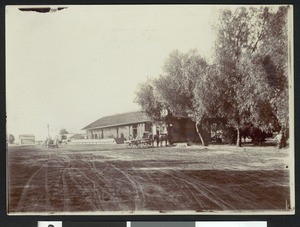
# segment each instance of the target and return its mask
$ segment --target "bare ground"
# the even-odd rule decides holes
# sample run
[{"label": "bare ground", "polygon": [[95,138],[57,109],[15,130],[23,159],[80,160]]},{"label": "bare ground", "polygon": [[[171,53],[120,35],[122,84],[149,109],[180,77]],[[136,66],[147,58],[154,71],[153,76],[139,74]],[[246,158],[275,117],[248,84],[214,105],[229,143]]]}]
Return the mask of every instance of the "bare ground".
[{"label": "bare ground", "polygon": [[122,145],[68,145],[55,149],[47,149],[41,146],[14,146],[8,148],[8,212],[12,214],[22,212],[36,212],[41,213],[66,212],[117,211],[123,212],[154,211],[163,212],[178,211],[209,212],[214,211],[238,212],[243,211],[281,211],[289,209],[290,200],[289,159],[288,150],[279,150],[274,147],[248,147],[238,148],[231,146],[211,146],[207,148],[196,147],[182,148],[171,147],[140,149],[127,149]]}]

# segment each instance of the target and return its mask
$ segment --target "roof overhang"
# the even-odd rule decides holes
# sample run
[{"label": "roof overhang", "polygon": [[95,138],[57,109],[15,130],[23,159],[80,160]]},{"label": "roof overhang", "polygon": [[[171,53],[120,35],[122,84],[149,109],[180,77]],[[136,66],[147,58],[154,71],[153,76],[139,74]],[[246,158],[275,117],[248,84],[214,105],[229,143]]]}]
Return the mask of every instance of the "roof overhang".
[{"label": "roof overhang", "polygon": [[133,124],[137,124],[141,123],[152,122],[151,120],[146,121],[147,120],[143,121],[137,122],[132,122],[120,124],[107,125],[103,126],[95,127],[88,128],[86,127],[81,130],[85,130],[100,129],[115,127],[120,126],[125,126]]}]

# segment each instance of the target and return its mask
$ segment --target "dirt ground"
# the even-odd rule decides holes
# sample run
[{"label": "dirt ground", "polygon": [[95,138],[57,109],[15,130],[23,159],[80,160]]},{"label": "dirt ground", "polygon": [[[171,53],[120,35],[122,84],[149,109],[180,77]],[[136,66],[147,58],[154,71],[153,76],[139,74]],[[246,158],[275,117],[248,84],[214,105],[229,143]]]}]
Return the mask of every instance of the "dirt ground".
[{"label": "dirt ground", "polygon": [[48,213],[65,212],[84,212],[117,211],[121,213],[137,213],[142,211],[166,213],[175,211],[206,212],[286,211],[290,209],[289,150],[279,150],[274,147],[246,147],[238,148],[233,146],[185,147],[171,147],[139,149],[128,149],[123,145],[65,145],[58,148],[48,149],[42,146],[12,146],[8,148],[7,154],[8,196],[8,210],[9,214],[28,212]]}]

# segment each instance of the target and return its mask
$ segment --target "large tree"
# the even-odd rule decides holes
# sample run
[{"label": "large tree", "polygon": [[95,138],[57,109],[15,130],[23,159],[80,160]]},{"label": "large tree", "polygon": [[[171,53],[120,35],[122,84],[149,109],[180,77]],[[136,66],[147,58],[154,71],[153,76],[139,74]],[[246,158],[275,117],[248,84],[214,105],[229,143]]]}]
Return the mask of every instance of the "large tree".
[{"label": "large tree", "polygon": [[[275,45],[279,48],[275,50],[272,46],[273,33],[277,28],[273,25],[274,21],[272,17],[284,19],[282,15],[275,17],[276,13],[270,12],[268,7],[252,8],[239,7],[233,11],[231,10],[224,10],[220,13],[220,17],[217,26],[217,38],[215,51],[215,62],[221,73],[216,75],[223,79],[222,86],[218,89],[222,90],[220,99],[223,101],[222,104],[220,114],[227,118],[229,125],[235,128],[237,132],[237,145],[241,147],[241,130],[251,123],[258,127],[263,128],[274,127],[276,120],[276,113],[274,113],[274,108],[272,104],[273,94],[270,90],[270,84],[269,77],[274,74],[275,70],[272,66],[272,62],[266,50],[274,55],[281,49],[285,49],[285,45]],[[282,37],[276,36],[282,42],[286,42]],[[285,57],[280,60],[287,61]],[[284,27],[284,23],[278,26]],[[285,94],[281,90],[280,95]],[[263,45],[268,46],[263,49]]]},{"label": "large tree", "polygon": [[156,90],[155,85],[155,80],[150,80],[149,78],[146,82],[142,83],[139,84],[136,93],[136,97],[135,101],[140,105],[142,109],[147,115],[151,117],[153,121],[161,121],[163,120],[163,116],[162,112],[167,108],[165,106],[160,99],[159,95]]},{"label": "large tree", "polygon": [[200,105],[194,92],[199,82],[204,79],[208,66],[206,60],[198,54],[196,50],[192,50],[186,53],[181,53],[176,50],[171,53],[167,59],[163,67],[163,73],[156,82],[156,87],[163,103],[168,107],[168,111],[174,116],[181,117],[188,117],[195,121],[195,127],[202,144],[206,146],[209,141],[203,137],[202,127],[204,120],[207,115],[204,107]]},{"label": "large tree", "polygon": [[221,12],[217,26],[216,56],[216,64],[221,73],[216,75],[222,77],[223,81],[223,85],[218,89],[222,90],[220,98],[224,101],[220,112],[228,121],[229,125],[235,128],[237,132],[237,145],[241,147],[241,138],[240,133],[244,124],[245,124],[249,115],[249,109],[245,101],[244,86],[245,88],[245,75],[241,72],[242,68],[241,66],[242,62],[243,54],[247,49],[249,44],[248,38],[250,34],[248,23],[250,16],[246,9],[243,7],[235,10],[234,12],[230,10],[225,10]]},{"label": "large tree", "polygon": [[[167,110],[167,113],[179,117],[188,117],[196,122],[195,126],[203,146],[208,144],[203,135],[203,125],[209,116],[225,119],[228,125],[236,130],[237,138],[237,146],[241,146],[241,132],[251,127],[264,131],[277,131],[281,129],[284,138],[289,125],[288,110],[288,58],[289,54],[287,24],[288,7],[272,7],[271,11],[269,7],[239,7],[234,10],[222,10],[216,26],[217,36],[215,46],[214,63],[210,65],[194,50],[184,53],[173,51],[166,60],[163,69],[163,73],[158,79],[141,85],[138,100],[144,110],[157,118],[161,118],[162,110]],[[285,145],[283,140],[281,146]]]},{"label": "large tree", "polygon": [[268,89],[266,89],[265,95],[268,99],[272,107],[273,113],[277,117],[282,136],[279,147],[283,147],[286,146],[287,133],[289,128],[289,90],[288,86],[290,69],[291,69],[290,64],[291,61],[290,56],[291,45],[288,32],[288,26],[289,6],[280,6],[277,11],[273,12],[266,8],[267,14],[266,26],[264,36],[261,41],[259,49],[260,49],[256,56],[262,68],[268,85]]}]

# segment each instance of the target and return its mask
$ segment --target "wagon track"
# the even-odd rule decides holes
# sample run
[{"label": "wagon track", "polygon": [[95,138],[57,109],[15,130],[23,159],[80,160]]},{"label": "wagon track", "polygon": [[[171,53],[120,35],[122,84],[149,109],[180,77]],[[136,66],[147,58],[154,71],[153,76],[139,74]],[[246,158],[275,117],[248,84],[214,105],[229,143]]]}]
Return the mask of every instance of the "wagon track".
[{"label": "wagon track", "polygon": [[127,172],[122,170],[114,165],[110,164],[107,164],[116,170],[120,173],[127,179],[129,180],[130,184],[131,184],[134,191],[134,210],[140,210],[144,208],[145,200],[145,194],[143,189],[139,182],[132,177]]},{"label": "wagon track", "polygon": [[[189,153],[175,150],[170,154],[171,149],[158,148],[154,150],[149,149],[133,150],[128,149],[112,151],[73,151],[69,149],[29,151],[31,156],[25,155],[21,152],[11,152],[9,158],[9,168],[17,170],[20,174],[10,175],[9,194],[9,212],[45,212],[66,211],[70,212],[77,211],[119,211],[176,210],[193,210],[198,212],[215,210],[222,211],[241,211],[245,209],[286,209],[286,201],[289,201],[288,176],[285,169],[268,172],[264,170],[258,170],[247,175],[247,171],[228,174],[228,170],[210,170],[210,172],[202,172],[197,166],[207,165],[213,168],[221,162],[223,166],[229,152],[223,154],[224,160],[216,160],[213,166],[209,163],[213,154],[207,152],[197,153],[194,149]],[[283,155],[279,154],[276,158],[272,159],[276,168],[284,164]],[[248,178],[255,182],[255,188],[249,188]],[[190,166],[190,170],[182,169],[186,162]],[[236,176],[245,176],[247,180],[240,181]],[[257,160],[263,159],[260,153]],[[250,153],[252,159],[256,153]],[[197,155],[202,155],[198,162]],[[18,162],[13,161],[17,157]],[[266,157],[271,154],[267,152]],[[274,153],[275,157],[279,153]],[[242,163],[238,165],[246,166]]]},{"label": "wagon track", "polygon": [[18,205],[16,211],[22,211],[23,206],[24,202],[24,201],[26,198],[27,194],[30,189],[32,182],[35,178],[37,174],[38,174],[44,169],[47,164],[46,162],[44,165],[43,165],[37,170],[32,174],[24,186],[22,191],[20,199],[18,203]]},{"label": "wagon track", "polygon": [[[109,192],[101,186],[105,184],[103,183],[100,186],[100,181],[103,182],[110,182],[105,173],[108,169],[108,165],[106,163],[105,166],[100,172],[96,167],[94,158],[91,162],[91,169],[94,175],[95,179],[93,182],[95,184],[93,184],[95,188],[94,189],[94,195],[96,199],[98,206],[98,210],[105,210],[105,206],[101,204],[106,201],[105,200],[104,198],[108,198],[111,196]],[[100,180],[101,178],[103,180]],[[92,179],[91,180],[92,182]]]},{"label": "wagon track", "polygon": [[[197,193],[205,198],[209,201],[216,205],[218,207],[224,210],[228,209],[235,210],[236,210],[236,208],[225,202],[223,199],[219,198],[218,197],[218,196],[206,187],[200,184],[196,184],[188,181],[184,179],[184,176],[176,172],[176,175],[181,175],[181,176],[182,177],[174,176],[174,174],[170,174],[170,176],[176,179],[184,185],[184,186],[189,192],[197,202],[199,204],[200,208],[204,208],[207,207],[193,191],[193,190],[197,192]],[[219,199],[214,199],[217,198]]]},{"label": "wagon track", "polygon": [[61,174],[62,183],[63,199],[63,211],[69,211],[70,209],[69,201],[68,194],[69,196],[68,186],[66,182],[66,176],[68,169],[69,165],[70,167],[70,162],[64,169]]},{"label": "wagon track", "polygon": [[[162,169],[158,170],[166,175],[166,179],[170,180],[170,179],[175,183],[178,188],[179,186],[184,187],[183,194],[185,194],[187,198],[190,198],[190,194],[194,200],[195,200],[199,206],[199,210],[200,208],[204,208],[206,207],[204,202],[199,198],[202,197],[224,210],[228,209],[232,209],[235,210],[235,207],[231,206],[221,199],[220,200],[214,199],[219,197],[216,195],[210,190],[206,187],[202,186],[201,184],[197,184],[186,180],[186,176],[182,174],[178,171],[172,171],[170,172]],[[143,164],[143,165],[148,168],[151,166]],[[197,191],[196,195],[193,191]]]}]

